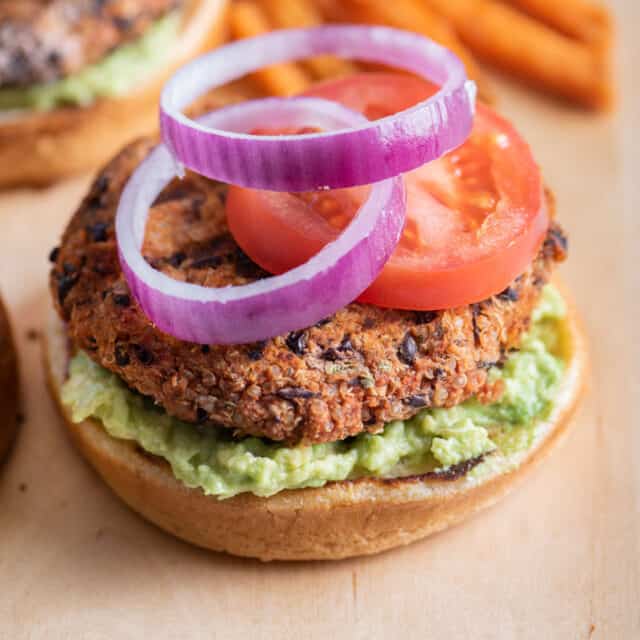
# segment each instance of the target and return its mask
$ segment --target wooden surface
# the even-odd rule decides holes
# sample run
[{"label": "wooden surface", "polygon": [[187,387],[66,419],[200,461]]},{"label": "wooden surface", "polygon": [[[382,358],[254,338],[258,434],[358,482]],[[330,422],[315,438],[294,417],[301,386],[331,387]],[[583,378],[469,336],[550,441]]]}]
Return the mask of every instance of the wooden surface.
[{"label": "wooden surface", "polygon": [[592,638],[632,640],[640,637],[640,465],[640,271],[638,267],[640,231],[640,154],[638,69],[640,58],[635,29],[640,23],[640,5],[633,0],[616,2],[623,39],[619,63],[624,96],[616,117],[594,116],[569,109],[500,82],[501,107],[527,135],[558,198],[560,216],[572,239],[570,261],[562,270],[583,312],[591,340],[593,367],[591,391],[563,448],[501,505],[457,528],[419,544],[373,558],[330,564],[260,564],[202,552],[168,537],[130,512],[110,493],[70,447],[46,393],[40,363],[40,344],[27,333],[41,326],[47,303],[47,254],[88,183],[84,177],[42,192],[19,192],[0,196],[0,288],[11,311],[19,340],[26,421],[9,465],[0,472],[0,639],[225,638],[474,638]]}]

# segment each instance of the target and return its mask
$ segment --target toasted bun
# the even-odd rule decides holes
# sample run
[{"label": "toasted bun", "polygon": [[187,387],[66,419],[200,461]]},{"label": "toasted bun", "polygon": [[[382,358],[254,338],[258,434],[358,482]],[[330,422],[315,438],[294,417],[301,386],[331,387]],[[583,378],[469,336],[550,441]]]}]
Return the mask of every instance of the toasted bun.
[{"label": "toasted bun", "polygon": [[13,442],[18,425],[18,392],[19,382],[17,366],[17,358],[11,330],[5,310],[0,301],[0,463],[5,458]]},{"label": "toasted bun", "polygon": [[43,113],[27,113],[12,117],[0,115],[0,188],[15,186],[44,186],[58,179],[99,166],[115,154],[122,146],[138,136],[150,134],[158,127],[158,101],[162,86],[173,71],[183,63],[222,41],[224,35],[223,18],[226,0],[192,0],[186,13],[181,34],[164,69],[138,90],[126,96],[110,99],[102,99],[87,107],[63,108]]},{"label": "toasted bun", "polygon": [[422,477],[388,480],[370,478],[332,483],[317,489],[286,490],[266,499],[245,493],[223,501],[186,486],[175,479],[166,461],[142,452],[133,442],[112,438],[95,419],[74,424],[60,400],[60,388],[65,378],[68,359],[68,345],[61,322],[53,316],[45,351],[50,385],[75,444],[113,490],[133,509],[169,533],[203,548],[267,560],[337,559],[379,552],[412,542],[453,525],[496,502],[515,486],[521,477],[548,454],[565,432],[583,386],[586,356],[583,334],[572,310],[564,325],[564,345],[569,364],[556,406],[548,421],[539,425],[533,447],[527,452],[498,463],[480,481],[465,477],[452,481]]}]

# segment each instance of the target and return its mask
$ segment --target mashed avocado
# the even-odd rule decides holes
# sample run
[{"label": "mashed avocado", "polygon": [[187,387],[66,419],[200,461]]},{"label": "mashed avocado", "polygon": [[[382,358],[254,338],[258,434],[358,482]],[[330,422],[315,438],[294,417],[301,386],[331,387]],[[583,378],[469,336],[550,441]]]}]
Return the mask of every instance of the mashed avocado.
[{"label": "mashed avocado", "polygon": [[22,109],[49,110],[60,106],[71,105],[87,106],[99,98],[122,96],[133,90],[139,82],[149,78],[165,61],[179,29],[180,17],[176,12],[160,19],[137,41],[119,47],[96,64],[88,66],[77,73],[52,83],[23,88],[0,88],[0,110]]},{"label": "mashed avocado", "polygon": [[488,453],[487,461],[495,456],[506,456],[526,450],[533,442],[536,423],[548,415],[563,372],[559,320],[565,313],[563,301],[553,288],[547,287],[532,320],[532,328],[523,340],[521,350],[511,355],[502,369],[494,368],[489,375],[504,382],[505,392],[500,402],[484,405],[473,399],[453,408],[424,410],[411,420],[390,422],[378,435],[363,434],[343,442],[292,447],[249,437],[234,442],[225,431],[202,431],[171,417],[125,386],[118,377],[97,365],[82,351],[71,360],[70,376],[63,389],[62,397],[76,423],[92,417],[101,421],[112,437],[134,440],[147,451],[168,460],[176,477],[190,487],[199,487],[207,494],[227,498],[245,491],[266,497],[284,489],[322,486],[326,482],[366,476],[396,477],[442,469]]}]

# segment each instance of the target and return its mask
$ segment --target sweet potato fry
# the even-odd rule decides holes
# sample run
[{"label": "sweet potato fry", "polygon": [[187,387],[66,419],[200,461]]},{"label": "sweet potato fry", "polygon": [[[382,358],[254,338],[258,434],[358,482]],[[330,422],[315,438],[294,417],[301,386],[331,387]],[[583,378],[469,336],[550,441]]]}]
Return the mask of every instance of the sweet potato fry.
[{"label": "sweet potato fry", "polygon": [[[311,0],[269,0],[260,0],[261,6],[275,28],[309,27],[322,24],[323,18],[321,13]],[[302,63],[316,79],[324,79],[329,77],[344,76],[355,72],[357,68],[353,63],[331,56],[317,56]]]},{"label": "sweet potato fry", "polygon": [[604,6],[585,0],[541,0],[507,0],[512,4],[551,27],[566,35],[596,47],[606,48],[611,44],[613,28],[610,12]]},{"label": "sweet potato fry", "polygon": [[[310,78],[302,68],[294,63],[283,63],[263,68],[251,76],[267,93],[278,96],[287,96],[304,91],[310,83]],[[267,18],[261,9],[256,3],[249,0],[238,0],[230,5],[229,18],[231,32],[234,38],[238,39],[255,36],[270,31],[271,27]]]},{"label": "sweet potato fry", "polygon": [[343,22],[345,19],[344,13],[342,9],[342,4],[340,0],[314,0],[314,3],[317,9],[323,17],[325,22]]},{"label": "sweet potato fry", "polygon": [[190,115],[195,116],[210,112],[225,106],[253,99],[265,97],[265,91],[249,78],[244,78],[225,85],[207,93],[190,105],[186,111]]},{"label": "sweet potato fry", "polygon": [[433,8],[452,21],[462,40],[481,58],[529,83],[562,97],[591,108],[605,109],[611,106],[612,92],[606,58],[600,55],[589,46],[571,39],[538,22],[510,6],[495,0],[424,0]]},{"label": "sweet potato fry", "polygon": [[421,0],[343,0],[341,6],[347,21],[387,25],[420,33],[445,46],[456,53],[464,62],[468,75],[476,81],[478,85],[480,97],[489,102],[493,102],[493,94],[488,84],[472,55],[461,42],[447,20],[431,9]]}]

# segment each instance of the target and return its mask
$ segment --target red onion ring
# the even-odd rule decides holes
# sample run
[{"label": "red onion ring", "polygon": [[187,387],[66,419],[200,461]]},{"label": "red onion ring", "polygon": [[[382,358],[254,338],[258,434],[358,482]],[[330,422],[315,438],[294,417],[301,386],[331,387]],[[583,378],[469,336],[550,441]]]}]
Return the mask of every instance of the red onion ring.
[{"label": "red onion ring", "polygon": [[[166,146],[160,144],[138,167],[123,190],[116,217],[116,232],[120,262],[131,291],[150,320],[163,331],[181,340],[199,343],[235,344],[263,340],[314,324],[357,298],[377,276],[395,248],[404,225],[405,197],[402,179],[398,177],[372,185],[369,197],[345,231],[306,263],[284,274],[241,286],[211,288],[178,281],[152,268],[144,259],[141,252],[149,210],[158,195],[175,176],[175,162]],[[299,98],[291,100],[273,98],[244,103],[212,112],[198,121],[206,126],[231,127],[248,131],[260,126],[300,125],[321,127],[350,126],[366,120],[364,116],[332,102],[316,98]]]},{"label": "red onion ring", "polygon": [[[312,28],[276,31],[259,37],[238,41],[209,53],[184,66],[168,81],[162,93],[160,119],[163,139],[178,161],[194,171],[213,179],[245,187],[281,191],[307,191],[320,188],[340,188],[369,184],[400,175],[439,157],[464,142],[471,131],[475,101],[475,84],[467,79],[462,62],[451,52],[423,36],[386,27],[333,25]],[[399,113],[373,122],[358,123],[349,129],[309,135],[256,136],[222,130],[204,122],[195,122],[182,113],[183,109],[208,91],[269,64],[298,59],[325,53],[396,66],[415,73],[441,86],[440,90],[426,101]]]}]

